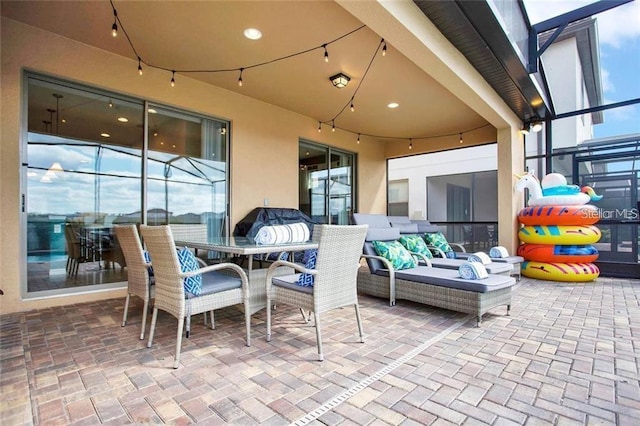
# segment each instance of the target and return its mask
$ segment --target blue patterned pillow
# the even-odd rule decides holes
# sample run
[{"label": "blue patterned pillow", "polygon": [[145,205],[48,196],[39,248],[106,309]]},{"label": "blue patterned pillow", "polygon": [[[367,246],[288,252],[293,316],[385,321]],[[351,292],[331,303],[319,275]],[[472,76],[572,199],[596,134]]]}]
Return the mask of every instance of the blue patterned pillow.
[{"label": "blue patterned pillow", "polygon": [[413,268],[417,266],[416,261],[406,248],[398,241],[386,242],[376,240],[372,242],[373,247],[378,255],[383,257],[390,261],[394,270],[397,270]]},{"label": "blue patterned pillow", "polygon": [[[317,256],[317,249],[305,250],[303,262],[306,269],[315,269]],[[301,273],[295,284],[306,287],[312,287],[314,284],[314,275],[306,273]]]},{"label": "blue patterned pillow", "polygon": [[[149,252],[146,250],[144,250],[143,253],[144,259],[147,263],[151,263],[151,258]],[[147,269],[148,269],[148,273],[150,277],[154,276],[153,266],[148,266]]]},{"label": "blue patterned pillow", "polygon": [[[196,271],[199,269],[199,265],[193,253],[186,247],[185,247],[177,251],[179,262],[180,262],[181,272],[186,273],[184,272]],[[196,275],[184,279],[183,282],[185,291],[189,292],[196,296],[200,295],[202,288],[202,275]]]}]

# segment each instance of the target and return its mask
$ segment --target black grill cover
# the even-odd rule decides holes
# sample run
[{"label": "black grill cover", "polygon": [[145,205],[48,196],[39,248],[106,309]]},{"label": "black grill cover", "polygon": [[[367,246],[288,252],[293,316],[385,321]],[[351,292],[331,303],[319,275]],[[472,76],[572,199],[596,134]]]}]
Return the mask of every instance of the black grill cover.
[{"label": "black grill cover", "polygon": [[247,237],[253,239],[257,234],[259,230],[262,226],[273,225],[279,225],[303,222],[309,227],[310,233],[312,233],[315,222],[308,216],[300,210],[289,208],[276,208],[260,207],[253,210],[240,221],[236,225],[233,234],[235,236]]}]

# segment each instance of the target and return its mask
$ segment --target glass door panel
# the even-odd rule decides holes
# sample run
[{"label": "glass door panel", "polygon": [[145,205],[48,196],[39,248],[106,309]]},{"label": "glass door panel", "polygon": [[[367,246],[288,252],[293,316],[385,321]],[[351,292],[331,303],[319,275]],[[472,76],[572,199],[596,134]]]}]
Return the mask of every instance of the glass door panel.
[{"label": "glass door panel", "polygon": [[354,154],[343,152],[324,146],[307,142],[299,142],[299,209],[311,217],[316,223],[337,224],[348,224],[353,207],[354,169],[355,158]]},{"label": "glass door panel", "polygon": [[126,280],[124,257],[114,236],[113,224],[140,222],[143,104],[49,82],[31,76],[28,80],[27,142],[24,183],[26,228],[27,293],[54,291],[75,287],[102,285]]},{"label": "glass door panel", "polygon": [[227,127],[224,123],[151,105],[149,109],[149,146],[147,176],[147,223],[152,224],[206,224],[209,236],[222,236],[227,234]]}]

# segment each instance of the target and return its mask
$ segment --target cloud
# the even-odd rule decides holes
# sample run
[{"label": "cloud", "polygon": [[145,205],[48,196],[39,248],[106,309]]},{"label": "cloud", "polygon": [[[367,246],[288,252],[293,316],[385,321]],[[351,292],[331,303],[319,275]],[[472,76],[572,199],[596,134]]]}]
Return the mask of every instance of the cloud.
[{"label": "cloud", "polygon": [[615,86],[611,80],[609,71],[605,68],[601,68],[601,76],[602,88],[604,93],[614,93],[616,90]]},{"label": "cloud", "polygon": [[[626,39],[640,38],[640,1],[634,1],[596,15],[598,23],[598,30],[600,43],[608,44],[618,49]],[[534,24],[593,3],[593,0],[564,0],[560,1],[552,0],[526,0],[524,1],[531,24]]]}]

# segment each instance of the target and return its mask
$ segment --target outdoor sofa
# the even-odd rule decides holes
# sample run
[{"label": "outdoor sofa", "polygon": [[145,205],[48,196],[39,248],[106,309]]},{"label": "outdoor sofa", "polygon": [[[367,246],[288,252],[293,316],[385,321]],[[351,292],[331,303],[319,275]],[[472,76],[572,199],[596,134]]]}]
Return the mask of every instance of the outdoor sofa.
[{"label": "outdoor sofa", "polygon": [[[373,241],[396,241],[400,236],[400,229],[396,227],[385,227],[379,216],[386,217],[382,215],[372,215],[354,214],[354,223],[359,224],[369,223],[369,227],[363,248],[363,257],[368,265],[361,266],[358,272],[357,289],[362,293],[388,299],[391,306],[395,305],[397,300],[408,300],[427,305],[475,315],[479,327],[484,313],[496,307],[506,305],[508,315],[510,311],[512,288],[515,284],[515,279],[509,276],[489,274],[485,279],[464,279],[460,277],[458,270],[433,267],[428,259],[423,259],[426,265],[395,271],[390,261],[383,257],[378,256],[373,246]],[[376,227],[376,222],[383,227]]]}]

